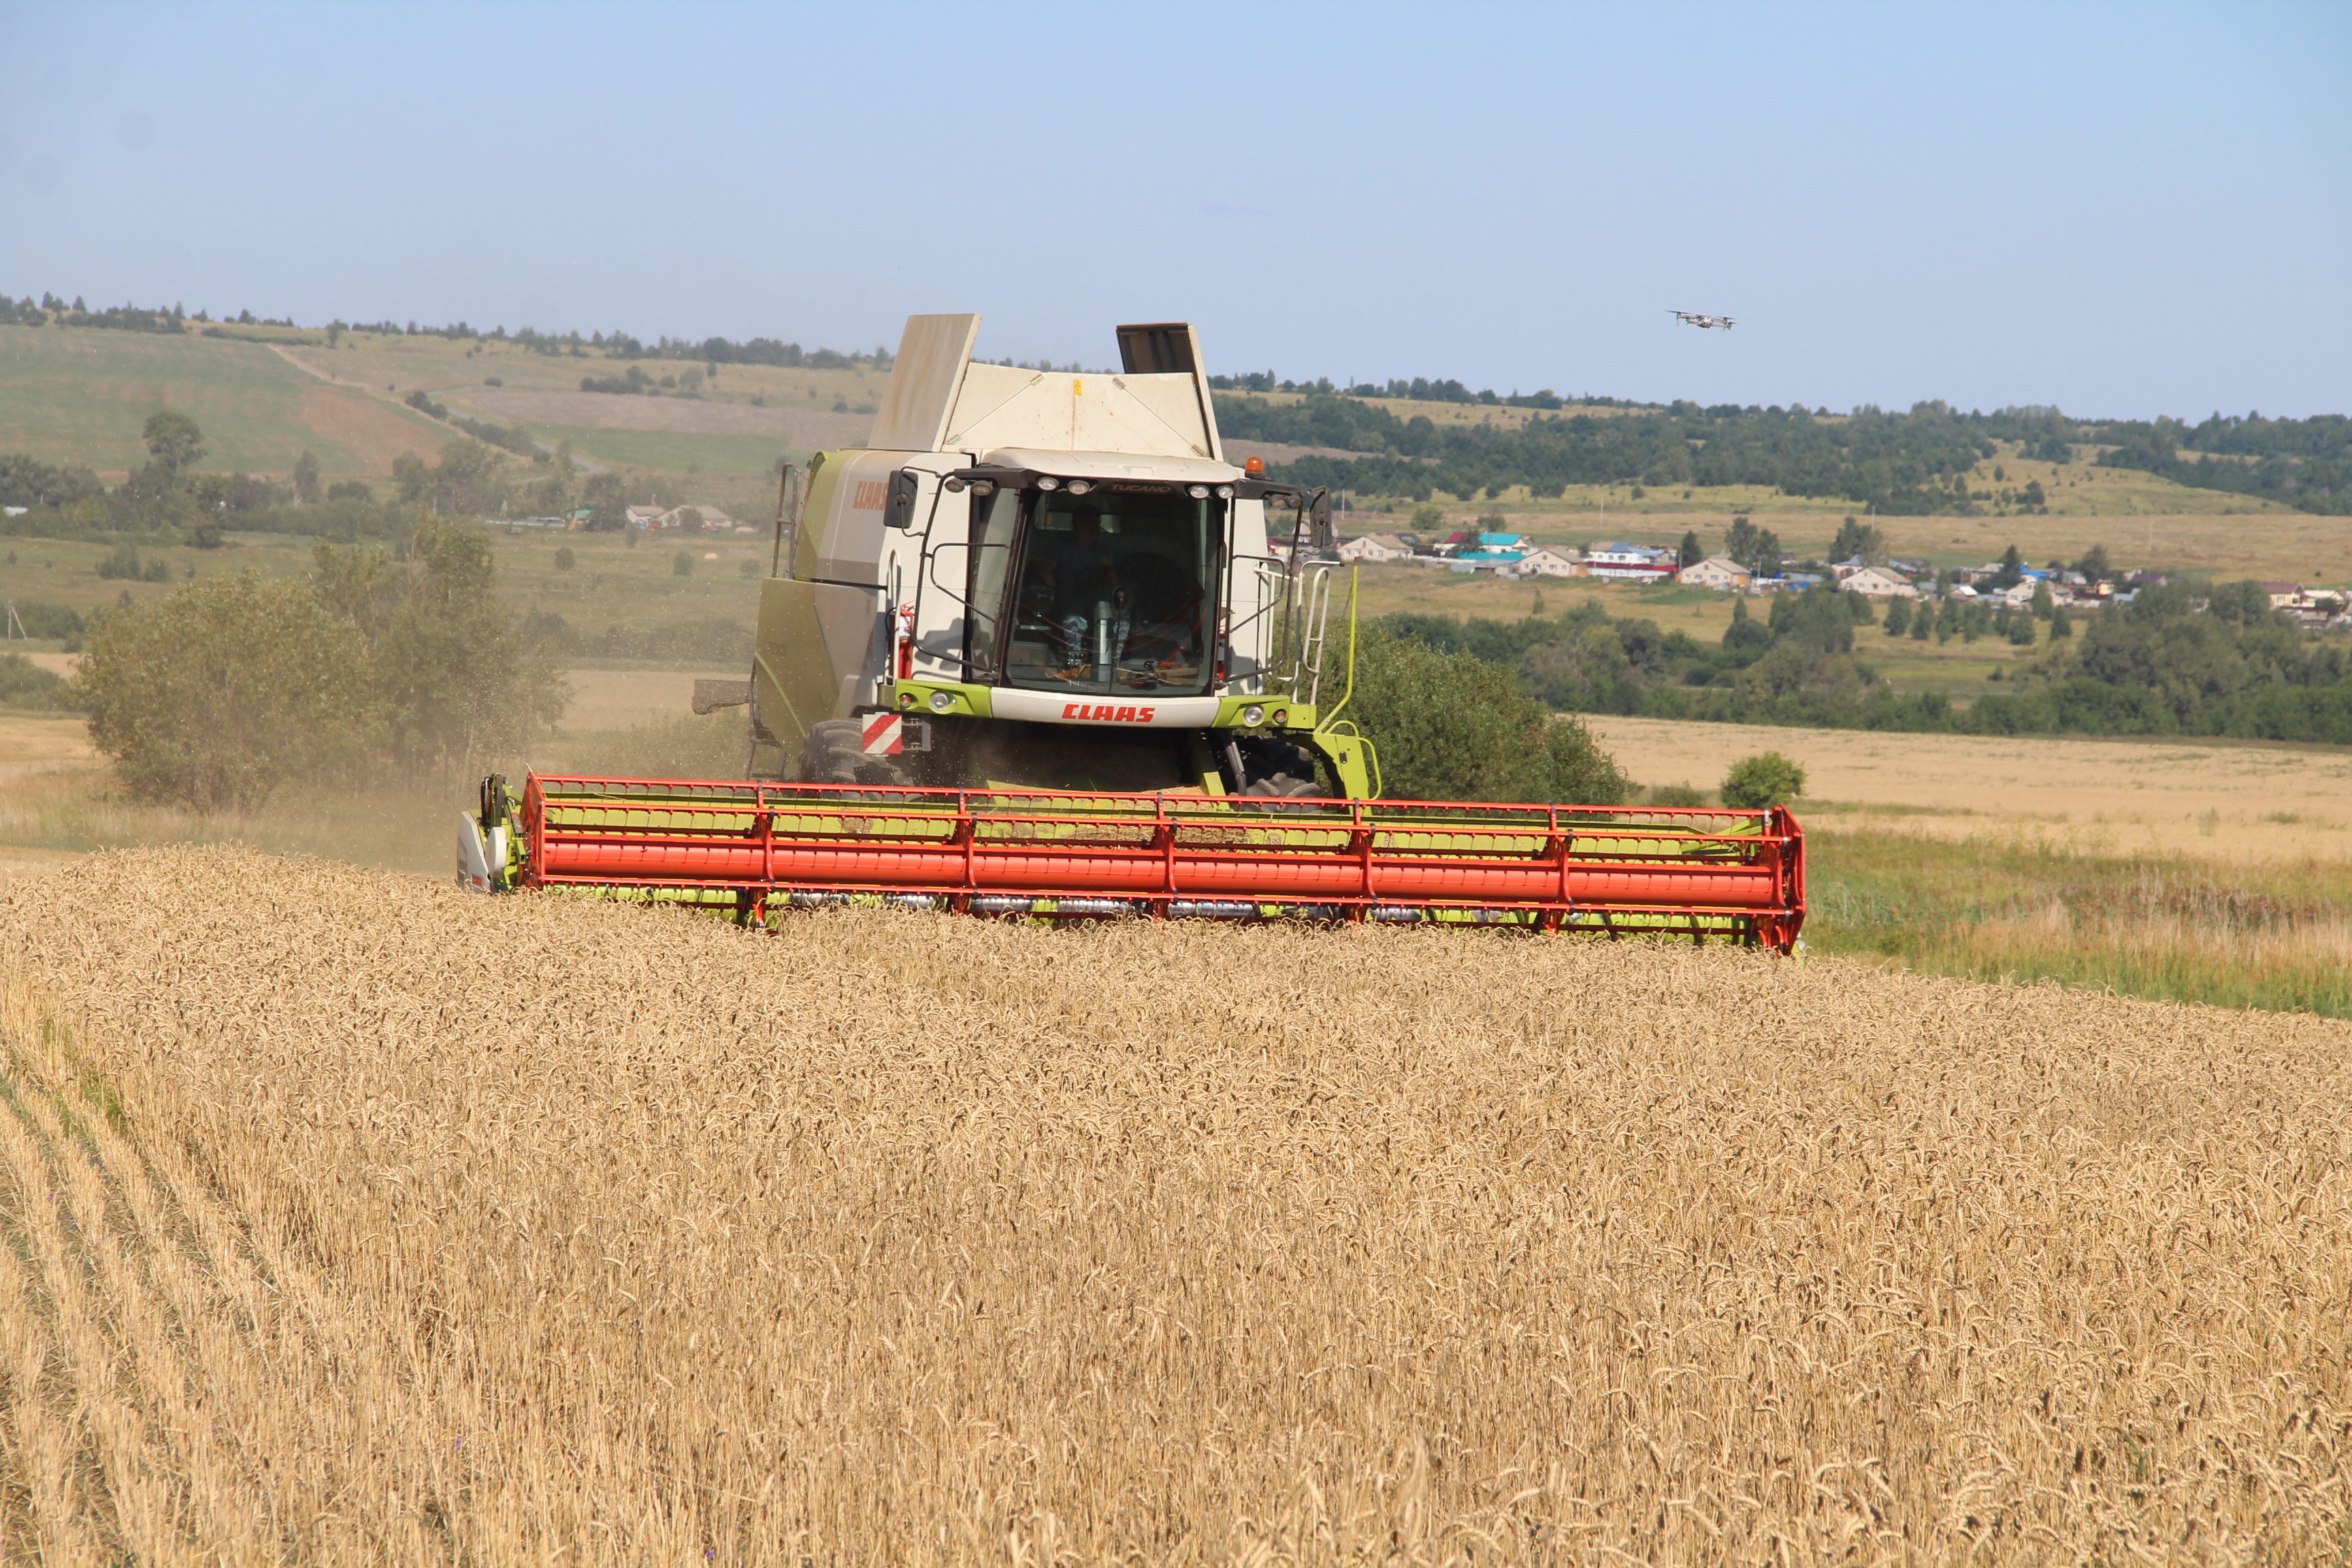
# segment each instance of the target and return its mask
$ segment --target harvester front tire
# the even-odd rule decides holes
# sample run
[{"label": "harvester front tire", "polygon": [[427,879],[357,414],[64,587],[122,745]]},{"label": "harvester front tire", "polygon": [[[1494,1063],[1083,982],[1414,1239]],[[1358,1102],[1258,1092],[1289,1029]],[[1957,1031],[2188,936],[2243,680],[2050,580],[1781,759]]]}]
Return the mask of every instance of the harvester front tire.
[{"label": "harvester front tire", "polygon": [[798,777],[801,783],[852,785],[860,783],[858,773],[862,759],[863,728],[854,720],[820,721],[809,731],[803,747]]},{"label": "harvester front tire", "polygon": [[1240,792],[1244,796],[1299,800],[1325,798],[1327,794],[1318,778],[1312,753],[1303,747],[1267,736],[1245,737],[1235,744],[1245,773]]}]

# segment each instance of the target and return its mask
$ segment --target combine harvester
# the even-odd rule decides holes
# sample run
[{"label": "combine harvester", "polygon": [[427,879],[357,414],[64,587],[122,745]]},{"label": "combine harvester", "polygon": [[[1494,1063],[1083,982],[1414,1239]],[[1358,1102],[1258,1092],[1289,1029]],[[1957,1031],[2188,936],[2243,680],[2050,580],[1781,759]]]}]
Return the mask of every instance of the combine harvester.
[{"label": "combine harvester", "polygon": [[1786,808],[1720,811],[1383,800],[1375,745],[1349,721],[1356,621],[1349,594],[1344,664],[1326,677],[1332,609],[1328,499],[1226,463],[1193,331],[1183,323],[1119,327],[1120,374],[1035,372],[972,361],[976,315],[910,318],[868,448],[818,455],[805,477],[787,469],[749,682],[705,682],[696,708],[749,705],[750,763],[739,782],[530,776],[519,791],[494,775],[459,832],[459,879],[482,890],[567,889],[696,906],[763,924],[785,910],[860,902],[1054,920],[1119,917],[1462,922],[1606,934],[1714,937],[1789,952],[1805,912],[1801,837]]}]

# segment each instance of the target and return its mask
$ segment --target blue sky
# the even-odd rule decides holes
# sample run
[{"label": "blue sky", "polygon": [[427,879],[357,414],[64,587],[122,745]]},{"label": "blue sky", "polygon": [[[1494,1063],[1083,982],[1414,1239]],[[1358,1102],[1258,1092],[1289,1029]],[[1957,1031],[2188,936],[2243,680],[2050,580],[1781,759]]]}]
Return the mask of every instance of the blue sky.
[{"label": "blue sky", "polygon": [[[983,353],[1107,363],[1117,321],[1191,319],[1214,368],[1351,378],[1457,376],[1478,387],[1822,406],[2053,403],[2082,415],[2352,412],[2352,5],[127,5],[0,0],[0,289],[272,315],[781,338],[845,348],[891,342],[909,311],[981,310]],[[1675,326],[1671,308],[1731,313],[1730,333]]]}]

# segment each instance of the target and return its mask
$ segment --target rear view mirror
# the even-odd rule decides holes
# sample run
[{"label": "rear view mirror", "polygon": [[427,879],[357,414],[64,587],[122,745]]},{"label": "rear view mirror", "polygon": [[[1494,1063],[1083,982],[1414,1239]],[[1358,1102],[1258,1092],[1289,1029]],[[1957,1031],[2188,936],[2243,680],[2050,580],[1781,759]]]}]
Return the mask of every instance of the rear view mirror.
[{"label": "rear view mirror", "polygon": [[886,527],[902,530],[909,529],[914,519],[919,487],[919,475],[911,469],[901,469],[893,475],[885,512]]},{"label": "rear view mirror", "polygon": [[1309,497],[1307,508],[1310,548],[1318,555],[1329,552],[1335,545],[1329,493],[1327,489],[1318,488]]}]

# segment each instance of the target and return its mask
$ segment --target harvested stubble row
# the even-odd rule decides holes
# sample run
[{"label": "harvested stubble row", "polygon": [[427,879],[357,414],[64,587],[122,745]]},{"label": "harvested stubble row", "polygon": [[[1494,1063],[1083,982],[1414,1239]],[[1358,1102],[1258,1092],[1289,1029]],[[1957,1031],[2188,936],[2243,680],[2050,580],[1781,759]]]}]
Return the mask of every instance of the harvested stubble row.
[{"label": "harvested stubble row", "polygon": [[549,898],[486,900],[395,877],[226,850],[108,856],[1,894],[8,1058],[0,1137],[0,1378],[5,1379],[6,1550],[246,1562],[2239,1562],[2332,1559],[2347,1538],[2347,1330],[2352,1330],[2352,1026],[1905,977],[1831,963],[1457,931],[1240,930],[1132,924],[1063,931],[872,910],[797,918],[766,937],[687,915]]}]

